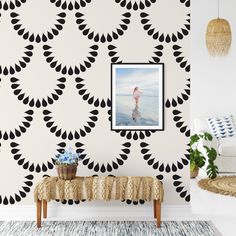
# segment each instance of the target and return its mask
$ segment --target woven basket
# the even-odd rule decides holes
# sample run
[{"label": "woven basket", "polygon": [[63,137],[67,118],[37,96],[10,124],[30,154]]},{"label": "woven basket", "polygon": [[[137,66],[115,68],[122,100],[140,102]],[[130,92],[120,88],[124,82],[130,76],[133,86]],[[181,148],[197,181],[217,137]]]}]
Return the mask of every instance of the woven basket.
[{"label": "woven basket", "polygon": [[72,164],[74,165],[56,165],[56,167],[58,175],[59,178],[65,180],[73,180],[71,179],[75,178],[77,170],[77,166],[79,165],[75,164]]}]

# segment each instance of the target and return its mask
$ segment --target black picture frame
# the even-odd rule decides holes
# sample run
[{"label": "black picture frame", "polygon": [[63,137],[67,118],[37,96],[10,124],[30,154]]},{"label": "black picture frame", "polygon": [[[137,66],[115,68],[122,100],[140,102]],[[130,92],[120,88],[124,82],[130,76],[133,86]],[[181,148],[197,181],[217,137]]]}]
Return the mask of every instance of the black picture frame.
[{"label": "black picture frame", "polygon": [[[164,85],[164,63],[111,63],[111,131],[119,131],[123,130],[130,131],[146,131],[144,130],[163,131],[164,129],[164,106],[165,102]],[[122,69],[124,69],[124,74],[131,71],[133,72],[142,70],[148,74],[149,71],[153,71],[154,73],[156,68],[157,82],[153,88],[149,89],[153,94],[153,90],[156,86],[158,96],[148,96],[144,97],[145,95],[140,95],[140,101],[142,102],[142,96],[145,98],[146,102],[145,106],[143,105],[145,111],[144,114],[140,113],[139,108],[135,109],[137,104],[135,95],[136,91],[133,91],[133,95],[122,94],[122,85],[121,88],[117,89],[118,86],[117,79],[121,81],[127,80],[122,77]],[[122,114],[119,112],[117,107],[122,107],[116,104],[122,104],[121,100],[127,100],[127,96],[132,96],[135,102],[134,109],[132,109],[132,115]],[[155,120],[151,119],[147,119],[147,113],[149,113],[146,105],[148,100],[150,101],[154,101],[158,101],[158,111],[152,111],[153,114],[157,114],[157,116],[153,115],[155,117],[159,117]],[[138,81],[142,85],[142,80],[141,76],[137,76],[137,78],[134,84],[138,84]],[[143,79],[143,83],[148,82],[147,76]],[[136,121],[137,117],[140,119],[138,124],[133,125]],[[154,74],[153,74],[150,80],[154,82]],[[141,124],[143,122],[150,123],[149,125]],[[129,82],[133,79],[132,78],[128,78]],[[123,108],[127,109],[128,105]],[[130,97],[129,99],[129,107],[130,105]],[[148,86],[146,90],[148,91]],[[142,122],[140,121],[142,118]]]}]

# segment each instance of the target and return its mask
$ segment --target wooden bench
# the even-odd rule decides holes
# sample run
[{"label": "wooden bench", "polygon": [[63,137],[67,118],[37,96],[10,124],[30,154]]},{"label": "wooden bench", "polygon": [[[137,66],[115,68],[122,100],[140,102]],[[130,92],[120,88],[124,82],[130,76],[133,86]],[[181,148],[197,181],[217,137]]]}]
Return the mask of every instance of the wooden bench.
[{"label": "wooden bench", "polygon": [[71,199],[76,201],[81,200],[103,200],[107,201],[112,200],[128,200],[139,201],[137,200],[153,201],[154,209],[154,218],[156,218],[158,228],[161,224],[161,203],[163,200],[163,187],[162,182],[155,178],[151,177],[118,176],[90,176],[88,177],[77,177],[72,180],[63,180],[56,177],[46,177],[36,185],[34,193],[35,203],[36,201],[37,221],[37,228],[41,227],[41,221],[42,207],[43,209],[43,218],[47,218],[47,205],[50,200],[69,200]]}]

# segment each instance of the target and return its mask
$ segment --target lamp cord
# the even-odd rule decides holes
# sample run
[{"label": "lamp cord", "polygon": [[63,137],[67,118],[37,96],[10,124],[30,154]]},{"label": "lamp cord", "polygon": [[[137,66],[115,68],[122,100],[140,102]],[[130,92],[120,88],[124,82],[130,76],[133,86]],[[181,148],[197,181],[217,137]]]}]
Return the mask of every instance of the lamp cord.
[{"label": "lamp cord", "polygon": [[220,8],[219,10],[220,6],[220,0],[218,0],[218,18],[219,20],[220,10]]}]

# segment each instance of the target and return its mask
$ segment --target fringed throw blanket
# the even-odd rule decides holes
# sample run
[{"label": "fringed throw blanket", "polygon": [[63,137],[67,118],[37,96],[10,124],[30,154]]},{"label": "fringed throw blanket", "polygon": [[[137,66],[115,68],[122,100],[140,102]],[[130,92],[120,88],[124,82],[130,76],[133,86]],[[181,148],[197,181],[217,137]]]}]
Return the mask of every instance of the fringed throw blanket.
[{"label": "fringed throw blanket", "polygon": [[35,201],[40,200],[44,200],[48,201],[53,200],[67,200],[71,199],[76,200],[103,200],[107,201],[112,200],[135,200],[133,201],[142,200],[150,201],[153,200],[163,200],[163,188],[162,184],[158,179],[150,177],[134,177],[126,176],[122,177],[104,176],[96,177],[77,177],[72,180],[63,180],[56,177],[46,177],[40,182],[36,186],[34,193],[34,197]]}]

